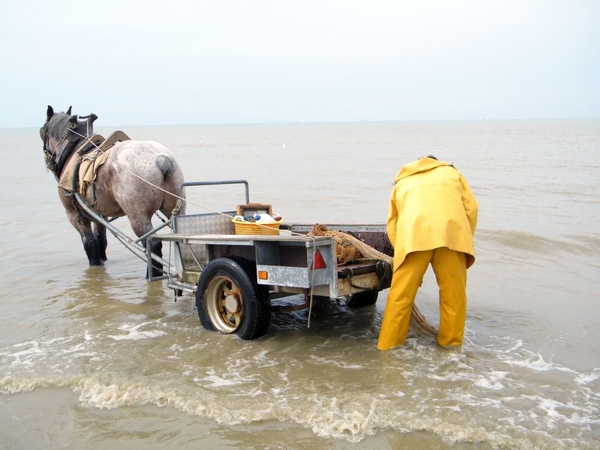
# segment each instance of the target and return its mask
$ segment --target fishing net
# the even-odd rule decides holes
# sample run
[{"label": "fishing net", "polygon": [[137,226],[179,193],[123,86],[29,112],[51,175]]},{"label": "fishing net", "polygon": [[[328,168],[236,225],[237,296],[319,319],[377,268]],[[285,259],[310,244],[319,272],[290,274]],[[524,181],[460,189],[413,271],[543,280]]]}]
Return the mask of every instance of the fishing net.
[{"label": "fishing net", "polygon": [[[378,259],[386,262],[393,267],[393,257],[382,253],[353,236],[340,231],[329,230],[326,225],[320,224],[316,224],[308,235],[311,236],[327,236],[332,238],[336,243],[336,254],[338,265],[342,265],[354,260],[361,259]],[[437,338],[438,330],[432,325],[428,321],[418,308],[415,301],[412,307],[411,318],[409,328],[412,332],[420,335]]]}]

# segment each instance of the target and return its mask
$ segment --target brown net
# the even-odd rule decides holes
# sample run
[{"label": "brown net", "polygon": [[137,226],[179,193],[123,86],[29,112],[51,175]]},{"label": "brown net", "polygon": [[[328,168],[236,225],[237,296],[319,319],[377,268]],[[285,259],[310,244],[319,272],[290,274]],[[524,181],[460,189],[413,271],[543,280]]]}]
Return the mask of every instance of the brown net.
[{"label": "brown net", "polygon": [[[336,243],[336,253],[338,265],[342,265],[357,259],[379,259],[385,261],[393,267],[393,257],[385,254],[371,247],[355,237],[340,231],[329,230],[326,225],[320,224],[316,224],[308,235],[311,236],[327,236],[332,238]],[[437,338],[438,330],[427,321],[414,302],[413,304],[409,329],[413,332],[420,335]]]}]

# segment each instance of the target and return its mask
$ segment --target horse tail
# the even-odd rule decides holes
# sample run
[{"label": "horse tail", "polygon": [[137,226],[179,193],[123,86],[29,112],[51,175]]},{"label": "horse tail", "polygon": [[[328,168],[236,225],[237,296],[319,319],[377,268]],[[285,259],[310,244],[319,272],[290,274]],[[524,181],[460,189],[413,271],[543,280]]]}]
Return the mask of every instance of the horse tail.
[{"label": "horse tail", "polygon": [[164,154],[159,154],[156,158],[156,163],[159,168],[165,176],[169,176],[174,171],[176,162],[174,160],[171,156]]}]

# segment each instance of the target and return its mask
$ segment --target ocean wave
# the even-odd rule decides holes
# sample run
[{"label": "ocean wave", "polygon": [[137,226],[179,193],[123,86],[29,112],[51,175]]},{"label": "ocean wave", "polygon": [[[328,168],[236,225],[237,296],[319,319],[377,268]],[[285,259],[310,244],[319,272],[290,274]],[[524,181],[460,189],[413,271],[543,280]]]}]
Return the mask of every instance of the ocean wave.
[{"label": "ocean wave", "polygon": [[[224,354],[221,361],[200,360],[192,369],[186,361],[172,360],[166,372],[144,370],[126,373],[105,364],[106,354],[77,367],[72,356],[90,354],[97,337],[86,334],[76,340],[71,337],[19,344],[0,352],[1,362],[14,361],[0,369],[0,394],[16,394],[42,388],[67,387],[77,394],[81,406],[105,409],[150,405],[173,408],[184,414],[206,418],[228,426],[269,421],[290,422],[309,429],[318,437],[357,443],[389,428],[400,433],[425,432],[434,434],[450,445],[461,442],[486,443],[495,448],[528,449],[594,448],[600,441],[591,431],[600,425],[598,383],[600,379],[600,367],[587,374],[546,360],[537,352],[527,349],[521,340],[493,336],[484,348],[467,341],[465,351],[445,351],[410,337],[404,346],[389,352],[365,352],[361,365],[344,363],[344,356],[323,356],[330,351],[322,344],[313,348],[313,354],[289,356],[274,349],[248,353],[242,345]],[[197,353],[197,345],[169,345],[178,358],[185,360],[185,352]],[[49,370],[42,369],[49,361],[55,362]]]},{"label": "ocean wave", "polygon": [[513,251],[542,254],[555,254],[560,252],[569,253],[577,253],[592,256],[597,255],[600,250],[600,236],[596,236],[588,234],[569,234],[562,238],[551,238],[525,231],[513,230],[487,230],[478,230],[476,234],[476,241],[484,245],[491,244]]},{"label": "ocean wave", "polygon": [[[207,418],[228,426],[273,421],[286,421],[308,428],[316,435],[326,439],[342,440],[355,444],[386,429],[393,429],[400,433],[429,432],[451,445],[459,443],[487,443],[493,448],[521,449],[526,450],[538,448],[550,449],[595,448],[600,442],[589,433],[579,434],[573,433],[573,429],[593,429],[599,425],[599,420],[587,420],[578,413],[573,413],[573,405],[540,395],[507,396],[494,406],[499,411],[485,420],[479,411],[490,411],[490,402],[478,401],[475,396],[456,396],[454,404],[434,401],[431,408],[420,403],[415,407],[409,407],[416,402],[411,394],[404,405],[395,401],[403,396],[375,393],[334,392],[330,394],[292,395],[288,391],[285,396],[270,391],[253,391],[253,401],[245,401],[241,398],[232,397],[229,403],[208,391],[196,396],[184,388],[149,384],[145,378],[128,379],[112,374],[97,375],[63,378],[34,378],[19,380],[3,379],[0,385],[3,393],[28,392],[36,388],[69,386],[76,393],[82,406],[109,409],[150,405],[173,408],[185,414]],[[512,402],[527,402],[531,408],[528,417],[505,408]],[[558,430],[568,425],[571,430],[560,436]],[[537,423],[533,427],[525,422]]]}]

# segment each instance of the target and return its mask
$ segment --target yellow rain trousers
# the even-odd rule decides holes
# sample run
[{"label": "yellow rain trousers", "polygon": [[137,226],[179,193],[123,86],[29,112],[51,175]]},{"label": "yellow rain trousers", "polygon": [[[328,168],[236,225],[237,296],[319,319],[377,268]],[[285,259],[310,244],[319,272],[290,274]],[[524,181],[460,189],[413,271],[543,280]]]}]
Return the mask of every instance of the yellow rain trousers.
[{"label": "yellow rain trousers", "polygon": [[386,350],[398,345],[404,344],[408,331],[412,305],[424,274],[431,262],[436,277],[440,292],[440,325],[437,342],[442,346],[453,346],[461,344],[463,339],[467,304],[466,291],[467,275],[466,254],[443,247],[437,249],[410,253],[406,256],[401,266],[395,271],[389,292],[377,346],[378,350]]}]

